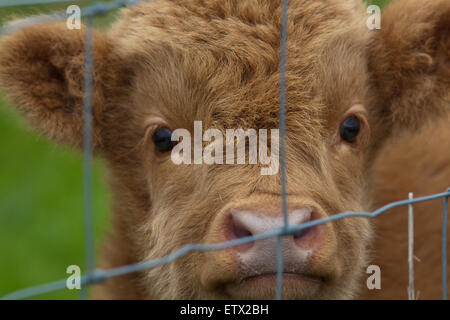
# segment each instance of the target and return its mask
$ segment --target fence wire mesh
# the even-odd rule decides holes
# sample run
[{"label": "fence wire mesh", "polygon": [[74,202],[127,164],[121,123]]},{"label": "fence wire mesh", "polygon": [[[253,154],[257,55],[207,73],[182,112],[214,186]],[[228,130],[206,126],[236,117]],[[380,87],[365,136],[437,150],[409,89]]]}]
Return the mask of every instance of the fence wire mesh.
[{"label": "fence wire mesh", "polygon": [[[289,225],[287,213],[285,134],[286,130],[286,53],[288,13],[289,0],[282,0],[281,34],[280,45],[280,86],[279,90],[280,152],[281,193],[282,197],[283,226],[278,230],[217,244],[188,244],[168,256],[157,259],[106,270],[95,268],[93,223],[92,210],[92,138],[93,130],[92,125],[93,81],[94,51],[93,36],[93,17],[105,14],[122,7],[135,5],[140,2],[149,2],[154,0],[115,0],[108,2],[98,2],[82,9],[81,15],[87,19],[86,23],[85,64],[84,89],[85,93],[83,113],[84,119],[83,154],[84,221],[85,235],[85,245],[87,273],[81,277],[81,298],[86,298],[88,285],[104,282],[111,278],[141,271],[170,263],[188,253],[194,251],[206,251],[219,250],[269,238],[277,237],[277,256],[276,299],[282,299],[283,262],[281,241],[282,237],[297,234],[302,230],[315,226],[345,218],[358,217],[373,218],[391,209],[402,206],[408,206],[411,211],[413,204],[438,199],[443,199],[442,234],[442,299],[447,300],[447,241],[448,199],[450,195],[450,188],[444,192],[423,197],[394,202],[372,212],[347,212],[312,221],[299,225]],[[66,289],[66,278],[56,281],[15,291],[0,298],[6,300],[26,299],[60,290]],[[31,17],[23,20],[21,24],[13,26],[0,26],[0,36],[34,24],[63,20],[67,18],[66,11],[40,17]],[[79,3],[83,0],[0,0],[0,8],[56,3]]]}]

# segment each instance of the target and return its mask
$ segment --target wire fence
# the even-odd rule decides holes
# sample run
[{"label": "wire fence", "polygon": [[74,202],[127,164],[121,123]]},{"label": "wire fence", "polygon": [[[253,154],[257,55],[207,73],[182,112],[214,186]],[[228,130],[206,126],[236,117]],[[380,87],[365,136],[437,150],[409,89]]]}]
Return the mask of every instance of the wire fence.
[{"label": "wire fence", "polygon": [[[412,248],[413,238],[412,228],[413,220],[412,208],[413,204],[437,199],[443,199],[442,233],[442,299],[447,300],[447,241],[448,199],[450,195],[450,189],[440,193],[418,198],[411,197],[407,200],[392,203],[372,212],[347,212],[312,221],[299,225],[289,225],[287,213],[285,134],[286,124],[286,54],[288,7],[288,0],[282,0],[282,9],[280,67],[280,86],[279,90],[280,98],[279,112],[280,126],[280,159],[282,208],[284,225],[278,230],[218,244],[188,244],[168,256],[157,259],[106,270],[95,268],[94,244],[92,206],[92,135],[93,71],[93,20],[95,16],[99,16],[120,8],[151,0],[117,0],[109,2],[98,2],[82,9],[82,16],[87,18],[86,27],[84,88],[85,92],[83,113],[84,117],[83,157],[84,213],[85,245],[87,273],[81,277],[81,298],[86,298],[88,285],[104,282],[111,278],[141,271],[170,263],[188,253],[194,251],[206,251],[219,250],[273,237],[277,237],[277,262],[276,299],[282,299],[283,260],[281,243],[282,237],[297,234],[302,230],[315,226],[345,218],[358,217],[373,218],[391,209],[401,206],[409,206],[409,248]],[[65,289],[67,279],[62,279],[57,281],[16,291],[6,295],[0,298],[6,300],[24,299]],[[66,11],[45,16],[39,22],[34,18],[25,19],[25,23],[13,28],[6,26],[0,27],[0,35],[34,24],[67,19]],[[67,0],[0,0],[0,8],[55,3],[67,3]],[[408,293],[410,298],[414,299],[412,256],[412,249],[409,250],[409,260],[410,285]],[[81,1],[71,0],[73,4]]]}]

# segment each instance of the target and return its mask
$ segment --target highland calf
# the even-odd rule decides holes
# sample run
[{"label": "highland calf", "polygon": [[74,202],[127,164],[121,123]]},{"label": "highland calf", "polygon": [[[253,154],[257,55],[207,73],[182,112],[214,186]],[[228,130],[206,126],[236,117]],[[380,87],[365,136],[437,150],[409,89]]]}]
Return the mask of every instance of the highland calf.
[{"label": "highland calf", "polygon": [[[280,175],[260,175],[260,164],[176,164],[171,161],[171,132],[181,127],[193,133],[194,121],[202,121],[203,128],[257,130],[279,129],[280,46],[281,0],[156,0],[123,10],[123,15],[108,33],[96,32],[94,38],[94,153],[107,160],[113,200],[113,230],[103,252],[102,268],[111,268],[165,256],[190,243],[219,243],[275,230],[283,224]],[[409,191],[415,191],[417,196],[444,190],[450,186],[450,60],[450,0],[397,0],[383,13],[381,30],[369,30],[366,25],[368,14],[360,0],[291,0],[289,8],[286,77],[286,158],[288,214],[290,223],[299,224],[348,211],[369,211],[390,201],[404,199]],[[404,213],[380,216],[375,251],[371,249],[374,238],[373,222],[364,218],[349,218],[312,227],[298,234],[283,238],[283,299],[341,299],[363,297],[405,298],[407,273]],[[82,145],[83,121],[84,30],[68,30],[64,22],[29,27],[5,37],[0,44],[0,79],[12,102],[34,127],[56,141],[78,148]],[[266,239],[218,251],[190,253],[170,264],[109,280],[98,288],[96,297],[110,299],[200,299],[271,298],[275,297],[276,239]],[[424,288],[422,298],[438,297],[440,291],[439,266],[440,249],[434,238],[440,225],[439,203],[417,207],[418,237],[430,239],[430,245],[420,241],[417,255],[424,253],[417,279]],[[365,270],[372,262],[381,265],[382,289],[374,293],[365,290]]]}]

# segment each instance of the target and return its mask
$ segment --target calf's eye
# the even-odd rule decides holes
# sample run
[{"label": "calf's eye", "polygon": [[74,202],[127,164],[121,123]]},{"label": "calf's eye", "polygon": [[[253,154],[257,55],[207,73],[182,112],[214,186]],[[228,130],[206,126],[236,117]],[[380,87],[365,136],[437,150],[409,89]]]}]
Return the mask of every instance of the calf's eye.
[{"label": "calf's eye", "polygon": [[356,139],[359,133],[361,128],[361,124],[359,118],[355,116],[350,116],[341,124],[340,131],[340,135],[343,140],[348,142],[351,143],[355,142]]},{"label": "calf's eye", "polygon": [[172,150],[176,143],[176,141],[171,141],[172,131],[167,128],[163,127],[157,129],[154,133],[152,137],[152,139],[156,147],[160,152],[164,153],[168,152]]}]

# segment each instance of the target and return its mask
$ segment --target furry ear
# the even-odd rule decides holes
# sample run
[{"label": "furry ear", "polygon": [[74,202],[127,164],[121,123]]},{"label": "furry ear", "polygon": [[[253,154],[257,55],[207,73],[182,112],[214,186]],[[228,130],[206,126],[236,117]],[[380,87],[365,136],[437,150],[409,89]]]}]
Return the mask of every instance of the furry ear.
[{"label": "furry ear", "polygon": [[417,128],[426,120],[450,111],[450,0],[394,0],[382,15],[381,30],[377,30],[369,51],[369,69],[371,73],[377,96],[375,100],[376,108],[386,120],[388,128],[399,131],[403,128]]},{"label": "furry ear", "polygon": [[[83,138],[84,63],[85,59],[85,28],[78,30],[69,30],[64,23],[53,23],[30,27],[7,36],[0,42],[0,80],[6,92],[21,113],[28,119],[32,126],[52,139],[76,147],[81,147]],[[103,111],[108,98],[108,90],[115,72],[110,69],[114,66],[112,50],[112,45],[105,34],[94,32],[94,71],[93,103],[94,125],[93,138],[94,148],[98,149],[101,145],[101,122]]]}]

